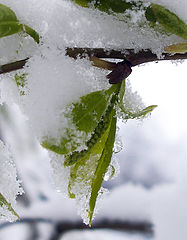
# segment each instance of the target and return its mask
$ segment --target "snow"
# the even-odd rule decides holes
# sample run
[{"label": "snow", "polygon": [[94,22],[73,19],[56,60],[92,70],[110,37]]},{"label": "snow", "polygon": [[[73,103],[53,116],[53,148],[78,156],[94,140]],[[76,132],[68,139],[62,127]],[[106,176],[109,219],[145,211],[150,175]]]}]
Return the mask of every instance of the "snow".
[{"label": "snow", "polygon": [[[0,163],[1,167],[0,172],[1,179],[0,184],[0,192],[5,199],[6,199],[8,203],[10,203],[13,208],[15,208],[16,202],[16,198],[18,194],[22,194],[23,192],[22,188],[20,186],[20,181],[17,180],[17,176],[16,169],[9,151],[8,146],[7,148],[1,140],[0,141]],[[8,207],[3,204],[0,208],[0,215],[1,215],[0,219],[1,221],[7,219],[5,220],[13,221],[17,220],[17,217],[12,214],[7,208]]]},{"label": "snow", "polygon": [[[41,44],[37,46],[29,36],[25,37],[21,34],[0,39],[0,63],[3,64],[27,57],[31,57],[25,67],[20,73],[27,73],[27,83],[23,89],[25,94],[21,96],[13,79],[14,73],[4,75],[0,77],[1,103],[5,103],[11,108],[19,106],[19,110],[10,110],[17,114],[20,110],[24,115],[24,120],[19,127],[25,129],[25,121],[29,125],[31,134],[33,138],[34,150],[41,151],[36,140],[42,141],[46,137],[55,138],[57,143],[64,133],[64,129],[70,124],[64,114],[71,103],[79,101],[80,97],[91,92],[109,87],[106,78],[107,71],[94,68],[87,58],[75,60],[66,55],[65,47],[103,47],[107,49],[120,49],[133,48],[137,51],[149,48],[160,57],[165,46],[183,41],[178,37],[173,35],[169,36],[156,33],[146,25],[140,30],[136,23],[142,19],[141,10],[138,17],[134,16],[131,26],[125,22],[121,21],[115,16],[110,16],[97,10],[81,8],[70,1],[56,0],[52,1],[46,0],[37,1],[23,0],[16,1],[8,0],[1,0],[0,2],[10,7],[14,11],[21,22],[34,28],[42,37]],[[186,240],[187,235],[185,228],[187,207],[185,202],[186,196],[186,162],[172,159],[172,164],[167,161],[156,164],[156,158],[167,158],[167,153],[159,152],[159,144],[158,149],[157,155],[152,157],[154,164],[149,168],[148,164],[142,170],[140,162],[136,162],[135,181],[146,180],[145,175],[152,168],[156,167],[160,178],[153,186],[163,181],[171,181],[167,184],[155,186],[151,191],[141,186],[130,183],[113,190],[112,194],[108,195],[99,213],[98,218],[141,220],[151,220],[155,223],[156,240],[162,240],[166,239],[175,240],[180,235],[180,240]],[[35,196],[30,198],[37,203],[29,209],[29,216],[40,215],[39,208],[43,213],[45,217],[55,214],[54,218],[78,219],[75,214],[75,204],[69,206],[73,212],[69,212],[67,200],[63,201],[64,216],[59,213],[61,200],[55,194],[56,201],[47,212],[49,205],[38,201],[38,197],[42,195],[51,200],[54,193],[50,184],[45,189],[50,192],[46,195],[39,191],[49,179],[40,176],[40,169],[36,170],[41,181],[36,190],[33,166],[40,162],[40,166],[48,171],[50,161],[46,153],[38,154],[36,160],[34,154],[29,156],[25,153],[29,144],[23,149],[18,140],[24,145],[29,140],[18,134],[14,125],[8,129],[4,137],[10,146],[18,167],[24,166],[26,173],[21,175],[26,181],[34,182],[26,189]],[[9,153],[9,149],[1,143],[0,147],[1,153],[1,166],[5,166],[6,171],[1,168],[1,177],[0,192],[15,206],[16,195],[22,191],[17,180],[16,170]],[[68,184],[69,169],[63,169],[63,157],[51,154],[51,165],[53,169],[53,180],[58,191],[65,192]],[[174,12],[187,23],[186,13],[187,7],[187,2],[183,0],[177,1],[150,0],[152,2],[159,3]],[[135,109],[141,109],[143,105],[137,94],[131,94],[131,88],[128,83],[127,92],[128,102],[126,106]],[[177,121],[183,109],[176,104],[172,119]],[[166,120],[167,131],[171,131],[172,125]],[[186,153],[179,155],[182,159],[186,159]],[[170,88],[172,84],[168,83],[165,88]],[[162,167],[167,170],[164,176]],[[112,204],[114,213],[110,211]],[[158,104],[157,100],[154,102],[150,104]],[[23,161],[18,159],[24,158],[28,159]],[[141,158],[147,157],[142,153]],[[17,142],[12,140],[16,136]],[[22,216],[27,215],[26,210]],[[160,83],[160,88],[164,87]],[[161,94],[156,91],[156,95]],[[152,94],[150,99],[154,99]],[[177,128],[180,129],[180,123]]]}]

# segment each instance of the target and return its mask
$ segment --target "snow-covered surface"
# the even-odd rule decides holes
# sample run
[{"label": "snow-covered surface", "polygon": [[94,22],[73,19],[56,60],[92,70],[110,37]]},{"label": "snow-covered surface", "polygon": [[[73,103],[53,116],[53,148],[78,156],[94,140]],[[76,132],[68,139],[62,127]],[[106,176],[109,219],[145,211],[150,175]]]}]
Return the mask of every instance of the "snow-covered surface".
[{"label": "snow-covered surface", "polygon": [[[139,30],[134,22],[130,28],[126,23],[96,10],[81,8],[70,1],[56,0],[52,1],[46,0],[21,0],[17,1],[7,0],[1,0],[0,2],[12,8],[20,21],[33,27],[42,37],[42,43],[38,47],[29,36],[24,39],[19,35],[11,36],[7,38],[0,39],[0,64],[5,63],[26,57],[32,56],[22,72],[27,72],[27,83],[24,89],[25,95],[21,96],[13,80],[14,72],[0,77],[1,97],[0,101],[8,103],[13,122],[7,125],[6,120],[2,120],[2,129],[7,129],[3,136],[11,147],[19,173],[23,181],[23,185],[30,202],[29,208],[20,207],[21,217],[41,217],[54,220],[62,220],[77,221],[75,201],[61,198],[61,193],[56,193],[48,175],[50,171],[50,160],[48,155],[39,148],[36,138],[40,140],[45,136],[59,138],[68,124],[63,114],[68,104],[78,100],[81,96],[93,91],[104,89],[109,86],[105,77],[106,71],[93,68],[87,59],[72,60],[65,55],[65,47],[101,47],[117,49],[134,48],[136,51],[149,48],[160,56],[165,46],[183,41],[178,37],[156,34],[148,26]],[[158,124],[154,125],[147,121],[140,128],[146,124],[140,133],[145,135],[146,141],[134,143],[135,139],[130,134],[136,135],[135,125],[129,123],[129,134],[125,142],[126,155],[121,154],[118,158],[132,158],[135,164],[128,167],[128,176],[125,180],[130,183],[114,188],[101,205],[98,221],[103,218],[127,220],[149,220],[155,224],[156,240],[177,239],[186,240],[187,234],[185,224],[187,219],[186,190],[186,152],[184,144],[187,131],[183,129],[186,116],[184,112],[187,106],[180,104],[186,101],[184,87],[178,88],[181,75],[177,75],[172,81],[168,72],[176,66],[162,65],[160,69],[149,73],[151,83],[145,82],[144,89],[150,87],[150,100],[145,101],[149,104],[160,104],[156,101],[161,95],[165,96],[171,89],[171,80],[174,89],[171,99],[163,104],[164,99],[160,102],[161,108],[160,114],[155,114]],[[152,1],[153,2],[162,4],[175,13],[187,23],[186,13],[187,9],[187,4],[186,0],[174,1],[166,0]],[[61,162],[57,158],[51,163],[56,174],[55,181],[59,191],[63,191],[65,174],[60,173]],[[137,67],[138,74],[136,83],[141,93],[144,79],[143,70]],[[154,85],[152,78],[167,68],[166,76],[163,72],[158,78],[164,82],[169,77],[167,84],[154,80]],[[18,185],[14,188],[12,184],[5,181],[13,191],[13,200],[18,192]],[[186,62],[179,66],[180,72],[184,72],[186,68]],[[4,184],[1,191],[9,200],[9,194],[5,195],[7,188]],[[177,123],[175,132],[172,136],[173,125],[174,119]],[[162,122],[164,117],[164,126],[161,132],[158,130]],[[128,152],[128,144],[136,147]],[[9,175],[16,177],[15,169]],[[163,145],[168,141],[168,148],[164,149]],[[168,108],[170,104],[174,107],[169,112]],[[147,143],[148,151],[144,147],[144,143]],[[133,85],[133,74],[130,79]],[[124,129],[124,137],[128,130]],[[20,111],[25,114],[22,118]],[[136,97],[135,102],[140,99]],[[175,101],[171,103],[173,97]]]},{"label": "snow-covered surface", "polygon": [[[0,139],[0,167],[1,165],[0,172],[1,179],[0,184],[0,192],[5,199],[9,202],[14,209],[16,205],[16,196],[23,193],[23,189],[20,186],[20,181],[17,180],[17,174],[14,162],[13,163],[12,157],[8,149]],[[17,220],[17,217],[12,214],[12,213],[8,211],[8,207],[4,203],[3,205],[3,201],[1,198],[1,205],[0,210],[1,220],[6,220],[13,221]]]}]

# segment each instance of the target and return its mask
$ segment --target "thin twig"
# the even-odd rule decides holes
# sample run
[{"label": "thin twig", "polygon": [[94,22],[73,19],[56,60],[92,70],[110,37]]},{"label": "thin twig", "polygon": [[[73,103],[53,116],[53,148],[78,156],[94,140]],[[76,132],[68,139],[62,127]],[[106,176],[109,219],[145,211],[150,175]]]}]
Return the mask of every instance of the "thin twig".
[{"label": "thin twig", "polygon": [[[131,63],[132,67],[145,63],[150,62],[156,61],[171,60],[180,60],[187,59],[187,53],[181,54],[174,54],[172,55],[167,53],[163,53],[162,58],[158,58],[156,54],[152,53],[150,49],[143,50],[136,52],[135,53],[133,49],[119,50],[106,50],[102,48],[67,48],[66,51],[66,55],[75,59],[79,57],[81,58],[85,57],[89,57],[92,62],[93,60],[93,65],[99,67],[99,64],[101,64],[103,69],[103,66],[104,62],[102,61],[99,63],[99,61],[96,61],[96,58],[115,59],[127,60]],[[10,72],[21,69],[25,66],[26,63],[29,58],[13,62],[3,65],[0,66],[0,74],[2,74]],[[106,66],[105,64],[104,68],[111,70],[115,67],[115,63],[107,62],[106,60]]]},{"label": "thin twig", "polygon": [[25,65],[27,61],[29,58],[28,58],[21,60],[10,63],[3,65],[0,66],[0,74],[2,74],[17,70],[22,69]]},{"label": "thin twig", "polygon": [[168,53],[163,53],[162,58],[158,58],[158,56],[148,49],[142,50],[138,52],[134,52],[134,49],[129,49],[123,50],[125,49],[113,50],[106,50],[102,48],[67,48],[66,50],[66,54],[71,57],[76,59],[78,57],[87,57],[85,56],[101,58],[120,59],[124,59],[130,62],[132,66],[136,66],[141,64],[144,63],[155,61],[170,60],[180,60],[187,59],[187,53],[183,54],[174,54],[172,55]]},{"label": "thin twig", "polygon": [[118,231],[122,231],[130,233],[135,233],[142,234],[145,236],[149,236],[149,237],[153,236],[154,232],[153,231],[153,226],[151,223],[145,222],[138,222],[120,221],[116,221],[102,220],[97,223],[93,224],[91,228],[88,227],[88,226],[81,222],[58,222],[55,227],[55,230],[50,240],[56,240],[61,239],[62,235],[68,231],[75,230],[84,230],[103,229],[108,229]]}]

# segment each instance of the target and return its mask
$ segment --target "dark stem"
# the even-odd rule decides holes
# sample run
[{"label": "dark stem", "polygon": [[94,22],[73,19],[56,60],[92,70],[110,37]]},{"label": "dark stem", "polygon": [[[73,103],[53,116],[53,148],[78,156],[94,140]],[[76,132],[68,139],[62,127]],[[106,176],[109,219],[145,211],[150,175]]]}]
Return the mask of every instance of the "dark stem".
[{"label": "dark stem", "polygon": [[90,228],[83,223],[81,222],[74,222],[76,223],[68,222],[58,222],[55,227],[55,230],[50,239],[51,240],[59,240],[63,237],[61,236],[68,231],[75,230],[79,230],[108,229],[122,232],[122,231],[130,233],[138,233],[139,235],[141,234],[144,236],[152,237],[154,233],[153,232],[153,228],[152,224],[145,222],[137,222],[111,221],[103,220],[93,225],[92,228]]},{"label": "dark stem", "polygon": [[0,74],[2,74],[17,70],[22,69],[25,65],[27,61],[29,58],[28,58],[21,60],[10,63],[3,65],[0,66]]},{"label": "dark stem", "polygon": [[[66,55],[75,59],[79,57],[81,58],[85,57],[89,57],[92,62],[94,58],[118,59],[130,61],[132,67],[145,63],[150,62],[156,61],[171,60],[182,60],[187,59],[187,53],[181,54],[174,54],[172,55],[168,53],[163,53],[162,58],[158,58],[156,54],[152,53],[151,50],[147,49],[148,50],[142,50],[136,53],[135,53],[133,49],[119,50],[106,50],[102,48],[67,48],[66,51]],[[2,74],[21,69],[25,66],[26,63],[29,58],[28,58],[21,60],[10,63],[3,65],[0,66],[0,74]],[[115,67],[114,63],[106,62],[106,68],[110,70],[111,70],[111,68]],[[99,62],[97,66],[97,61],[92,64],[99,67]],[[103,64],[105,63],[101,63],[103,69]]]},{"label": "dark stem", "polygon": [[172,55],[168,53],[163,53],[162,58],[158,58],[156,54],[152,53],[152,51],[148,49],[142,50],[136,53],[135,54],[134,49],[130,49],[122,50],[124,49],[116,50],[106,50],[102,48],[92,48],[94,49],[88,48],[67,48],[66,51],[67,55],[71,57],[76,59],[78,57],[85,57],[87,56],[92,57],[103,58],[120,59],[124,59],[130,62],[132,66],[136,66],[144,63],[156,61],[169,60],[180,60],[187,59],[187,53],[183,54],[174,54]]}]

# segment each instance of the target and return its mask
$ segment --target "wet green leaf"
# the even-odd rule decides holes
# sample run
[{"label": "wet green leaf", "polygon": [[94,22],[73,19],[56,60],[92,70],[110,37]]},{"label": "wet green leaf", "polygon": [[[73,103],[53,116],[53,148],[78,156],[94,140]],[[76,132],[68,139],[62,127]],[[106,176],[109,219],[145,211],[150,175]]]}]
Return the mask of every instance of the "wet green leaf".
[{"label": "wet green leaf", "polygon": [[83,7],[89,7],[91,2],[93,1],[91,0],[73,0],[75,3]]},{"label": "wet green leaf", "polygon": [[187,51],[187,43],[180,43],[176,44],[170,45],[164,48],[164,51],[168,53],[186,53]]},{"label": "wet green leaf", "polygon": [[81,143],[80,145],[79,141],[75,141],[77,140],[77,136],[69,129],[65,129],[65,133],[64,131],[62,138],[61,136],[60,142],[57,142],[57,140],[53,138],[45,137],[41,145],[45,148],[58,154],[64,155],[76,150],[77,147],[80,147]]},{"label": "wet green leaf", "polygon": [[147,7],[147,8],[145,12],[145,16],[147,20],[153,23],[156,23],[157,20],[153,10],[151,6]]},{"label": "wet green leaf", "polygon": [[26,83],[26,78],[27,74],[25,73],[21,74],[21,75],[17,73],[16,73],[14,77],[16,83],[18,87],[24,87]]},{"label": "wet green leaf", "polygon": [[94,210],[96,201],[105,175],[110,164],[113,151],[116,129],[116,112],[114,108],[115,105],[118,101],[118,96],[121,84],[122,83],[114,85],[116,86],[112,88],[113,95],[110,99],[110,103],[107,108],[96,128],[92,135],[91,139],[87,143],[87,149],[80,152],[77,151],[66,157],[64,164],[66,166],[70,166],[70,177],[68,189],[70,198],[76,198],[76,191],[75,193],[74,188],[77,184],[81,186],[85,185],[90,189],[91,195],[89,199],[89,209],[87,209],[88,213],[89,223],[91,225]]},{"label": "wet green leaf", "polygon": [[187,25],[175,14],[164,7],[160,5],[156,4],[151,4],[147,9],[145,15],[147,19],[148,20],[152,22],[156,22],[156,21],[168,32],[176,35],[182,38],[187,39]]},{"label": "wet green leaf", "polygon": [[140,7],[142,3],[142,1],[134,1],[116,0],[73,0],[74,2],[83,7],[93,7],[97,8],[101,11],[103,11],[109,13],[113,12],[116,13],[124,13],[125,11],[130,9],[131,10],[135,8]]},{"label": "wet green leaf", "polygon": [[151,113],[157,106],[158,105],[151,105],[142,110],[135,113],[129,112],[125,113],[127,114],[126,119],[133,119],[137,118],[136,119],[140,118],[144,118],[147,114]]},{"label": "wet green leaf", "polygon": [[119,106],[121,110],[125,115],[123,118],[127,120],[130,119],[136,119],[145,117],[145,116],[153,111],[157,106],[158,105],[153,105],[149,106],[142,110],[134,113],[129,111],[125,109],[124,105],[123,100],[125,93],[126,82],[127,81],[123,80],[120,88],[119,97]]},{"label": "wet green leaf", "polygon": [[[70,166],[76,163],[86,156],[88,156],[97,143],[98,142],[99,142],[103,134],[104,134],[108,127],[109,123],[109,116],[111,113],[112,108],[113,110],[114,105],[117,100],[118,96],[118,91],[116,87],[116,93],[115,91],[111,99],[110,103],[108,107],[101,118],[98,124],[94,130],[92,134],[90,139],[86,142],[86,149],[81,151],[76,151],[69,155],[67,155],[64,164],[66,166]],[[100,149],[94,149],[95,154],[97,154],[97,150],[99,155],[100,151]]]},{"label": "wet green leaf", "polygon": [[[73,107],[72,111],[70,115],[75,126],[77,131],[81,131],[87,134],[92,134],[96,128],[101,119],[102,116],[106,110],[110,101],[111,97],[119,87],[120,86],[116,85],[111,87],[107,90],[93,92],[82,97],[78,103],[73,103]],[[82,146],[79,140],[80,136],[78,136],[79,132],[75,133],[69,130],[71,129],[66,129],[59,143],[57,143],[55,139],[45,138],[41,145],[47,149],[59,154],[67,154],[75,151],[77,147]],[[79,152],[73,155],[72,159],[76,159],[78,155],[84,155],[84,152]],[[90,145],[92,141],[94,141],[95,136],[86,144]]]},{"label": "wet green leaf", "polygon": [[[90,224],[91,224],[92,219],[96,201],[104,176],[106,173],[111,160],[113,150],[116,128],[116,116],[113,103],[108,109],[108,114],[106,114],[104,118],[106,119],[107,127],[104,132],[96,142],[91,149],[87,150],[86,154],[80,158],[77,162],[72,165],[70,169],[69,191],[69,195],[72,199],[76,197],[76,193],[73,189],[76,184],[83,185],[87,186],[91,191],[91,195],[89,199],[89,203],[88,216]],[[114,101],[115,96],[112,100]]]},{"label": "wet green leaf", "polygon": [[23,25],[23,30],[29,35],[33,38],[36,43],[39,43],[40,39],[39,34],[33,29],[26,25]]},{"label": "wet green leaf", "polygon": [[0,38],[14,34],[20,32],[22,30],[22,26],[19,22],[14,12],[9,8],[2,4],[0,4]]},{"label": "wet green leaf", "polygon": [[106,90],[99,91],[93,92],[85,96],[81,97],[81,98],[80,102],[74,104],[74,106],[72,112],[73,122],[77,127],[78,130],[86,132],[86,133],[93,132],[101,118],[107,107],[110,99],[112,95],[116,88],[117,87],[113,86],[110,89]]},{"label": "wet green leaf", "polygon": [[[65,155],[64,167],[70,167],[70,174],[68,187],[69,197],[72,198],[80,198],[81,194],[86,195],[88,205],[86,210],[89,221],[89,225],[91,225],[97,198],[100,193],[101,186],[105,175],[111,162],[116,132],[116,105],[118,104],[125,111],[123,103],[123,99],[125,92],[125,80],[120,83],[114,85],[107,90],[94,92],[82,97],[78,103],[74,103],[70,115],[74,124],[78,131],[82,131],[91,134],[89,140],[85,143],[86,147],[84,150],[80,151],[74,150],[70,152],[64,150],[72,141],[71,132],[68,133],[69,137],[64,137],[64,141],[58,146],[54,145],[46,146],[51,150]],[[137,113],[124,112],[131,119],[146,115],[147,113],[152,111],[155,106],[151,106]],[[112,169],[112,176],[116,172]],[[78,136],[74,136],[76,139]]]},{"label": "wet green leaf", "polygon": [[25,32],[29,35],[38,43],[39,43],[39,36],[37,32],[28,26],[20,23],[15,14],[10,8],[2,4],[0,4],[0,38],[11,35],[21,32]]},{"label": "wet green leaf", "polygon": [[20,74],[16,73],[14,77],[14,79],[16,83],[18,88],[19,88],[20,94],[21,95],[25,95],[25,93],[23,89],[25,86],[26,82],[26,78],[27,74],[26,73]]},{"label": "wet green leaf", "polygon": [[18,218],[19,221],[20,219],[18,215],[14,210],[9,202],[7,202],[7,201],[1,193],[0,194],[0,205],[1,207],[6,206],[6,207],[12,214]]},{"label": "wet green leaf", "polygon": [[97,168],[95,172],[94,177],[91,188],[92,189],[89,204],[89,208],[90,206],[89,213],[89,225],[91,226],[92,219],[96,202],[98,195],[100,189],[105,175],[110,164],[113,151],[114,141],[115,141],[116,127],[116,121],[115,112],[113,109],[111,116],[111,123],[109,127],[109,133],[106,141],[104,147],[102,154],[99,160]]}]

